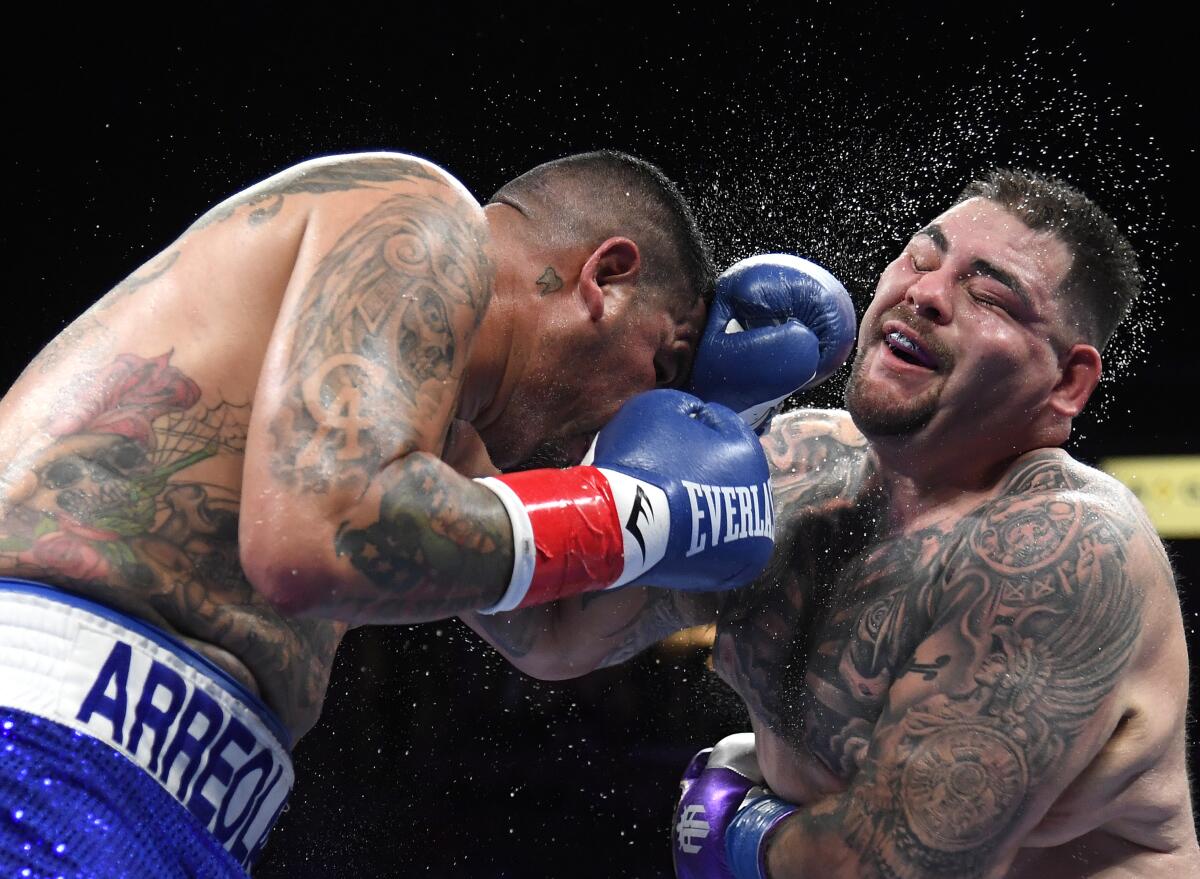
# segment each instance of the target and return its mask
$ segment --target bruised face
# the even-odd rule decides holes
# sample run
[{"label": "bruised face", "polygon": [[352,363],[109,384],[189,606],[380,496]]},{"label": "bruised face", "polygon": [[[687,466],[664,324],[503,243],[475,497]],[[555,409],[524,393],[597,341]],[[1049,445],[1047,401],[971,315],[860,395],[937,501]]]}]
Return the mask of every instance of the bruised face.
[{"label": "bruised face", "polygon": [[689,373],[706,314],[704,303],[698,299],[691,307],[668,307],[644,295],[645,301],[631,301],[607,314],[599,325],[570,318],[557,324],[552,313],[543,334],[544,341],[506,408],[503,430],[493,432],[488,445],[496,465],[504,469],[571,466],[580,462],[596,434],[629,398],[657,387],[677,387]]},{"label": "bruised face", "polygon": [[885,269],[860,327],[858,349],[846,393],[847,406],[856,424],[868,437],[909,436],[928,431],[1020,446],[1058,380],[1061,354],[1067,349],[1065,304],[1057,292],[1072,265],[1069,248],[1053,233],[1034,231],[999,205],[977,197],[957,205],[914,236],[899,257]]}]

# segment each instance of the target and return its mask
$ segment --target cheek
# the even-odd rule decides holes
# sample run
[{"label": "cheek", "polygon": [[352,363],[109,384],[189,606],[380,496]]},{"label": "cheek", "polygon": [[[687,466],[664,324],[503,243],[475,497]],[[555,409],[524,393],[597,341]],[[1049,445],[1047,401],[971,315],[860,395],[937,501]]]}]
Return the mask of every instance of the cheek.
[{"label": "cheek", "polygon": [[881,274],[876,287],[872,307],[874,307],[876,301],[886,301],[885,307],[897,301],[916,278],[916,274],[912,269],[907,258],[902,257],[888,265]]},{"label": "cheek", "polygon": [[655,386],[654,349],[641,345],[628,345],[615,352],[608,377],[615,392],[627,397]]},{"label": "cheek", "polygon": [[654,387],[652,374],[648,383],[644,379],[641,372],[627,367],[624,371],[618,374],[612,375],[606,385],[600,387],[591,397],[593,408],[608,409],[613,413],[633,397]]},{"label": "cheek", "polygon": [[649,377],[647,381],[645,368],[636,362],[617,356],[580,362],[574,367],[578,371],[575,377],[577,395],[571,415],[571,422],[580,429],[599,427],[598,421],[606,422],[630,398],[654,385],[653,367],[650,363]]},{"label": "cheek", "polygon": [[859,336],[873,327],[883,312],[899,303],[903,297],[903,291],[907,288],[908,284],[903,271],[890,266],[883,274],[878,283],[873,297],[861,320],[859,328]]},{"label": "cheek", "polygon": [[981,321],[978,333],[973,335],[973,349],[964,363],[972,380],[983,386],[982,394],[991,392],[998,397],[1020,396],[1023,388],[1041,387],[1047,368],[1044,352],[1031,345],[1025,336],[1014,332],[1007,326]]}]

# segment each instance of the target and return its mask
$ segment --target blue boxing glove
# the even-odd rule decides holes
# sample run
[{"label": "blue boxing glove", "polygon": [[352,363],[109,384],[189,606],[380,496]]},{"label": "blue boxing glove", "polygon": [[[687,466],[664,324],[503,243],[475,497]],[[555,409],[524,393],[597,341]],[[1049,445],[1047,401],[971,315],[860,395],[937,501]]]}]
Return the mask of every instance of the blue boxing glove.
[{"label": "blue boxing glove", "polygon": [[742,733],[726,737],[713,748],[701,751],[693,758],[681,781],[681,796],[672,824],[673,860],[677,879],[762,879],[766,876],[764,859],[766,839],[787,816],[797,811],[797,807],[769,795],[763,788],[763,778],[757,764],[753,733]]},{"label": "blue boxing glove", "polygon": [[498,602],[482,612],[491,613],[551,601],[573,594],[636,583],[688,590],[725,590],[748,584],[765,568],[773,552],[774,524],[768,465],[758,437],[729,409],[674,390],[654,390],[631,398],[599,433],[585,463],[573,468],[523,471],[479,480],[496,494],[508,512],[513,534],[514,566],[508,589]]},{"label": "blue boxing glove", "polygon": [[616,493],[617,475],[633,480],[623,489],[631,498],[629,515],[622,517],[626,534],[633,537],[640,551],[645,540],[645,559],[661,556],[661,560],[623,581],[688,590],[730,589],[747,584],[765,568],[772,555],[774,543],[773,505],[768,464],[756,437],[731,410],[677,391],[659,390],[631,398],[598,435],[594,447],[594,465],[607,473]]},{"label": "blue boxing glove", "polygon": [[856,328],[853,304],[843,285],[826,270],[809,261],[788,254],[765,254],[741,260],[721,275],[693,369],[690,391],[702,399],[731,407],[760,435],[788,396],[824,381],[846,360],[853,346]]}]

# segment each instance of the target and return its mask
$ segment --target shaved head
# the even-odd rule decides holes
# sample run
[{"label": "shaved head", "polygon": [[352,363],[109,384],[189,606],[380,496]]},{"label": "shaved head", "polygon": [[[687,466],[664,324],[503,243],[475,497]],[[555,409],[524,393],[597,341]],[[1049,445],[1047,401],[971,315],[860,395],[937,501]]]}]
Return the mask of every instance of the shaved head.
[{"label": "shaved head", "polygon": [[685,306],[697,300],[711,301],[715,275],[711,254],[688,205],[676,187],[656,166],[625,153],[606,150],[568,156],[538,166],[501,187],[489,201],[514,206],[557,245],[595,248],[610,237],[623,236],[636,242],[642,257],[641,283],[651,294]]}]

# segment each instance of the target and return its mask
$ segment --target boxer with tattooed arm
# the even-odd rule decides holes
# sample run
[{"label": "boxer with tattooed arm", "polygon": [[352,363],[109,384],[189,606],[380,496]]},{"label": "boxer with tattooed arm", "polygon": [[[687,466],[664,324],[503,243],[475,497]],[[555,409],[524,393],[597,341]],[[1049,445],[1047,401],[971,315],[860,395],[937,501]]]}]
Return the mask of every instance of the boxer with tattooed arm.
[{"label": "boxer with tattooed arm", "polygon": [[[515,179],[481,207],[453,177],[427,161],[394,153],[341,156],[304,163],[225,201],[77,319],[32,362],[0,402],[0,797],[0,865],[13,875],[94,872],[163,876],[239,874],[254,861],[291,787],[290,743],[313,726],[320,710],[336,646],[349,622],[423,621],[496,604],[515,584],[512,510],[495,488],[466,477],[528,459],[574,464],[621,405],[640,391],[681,386],[689,371],[713,287],[710,257],[684,200],[657,168],[623,153],[601,152],[558,159]],[[681,430],[726,453],[717,480],[765,492],[766,463],[757,440],[732,412],[665,389],[641,402],[638,437],[608,437],[610,480],[674,493],[685,466],[646,471],[646,446]],[[613,579],[628,572],[620,541],[609,534],[575,570],[542,576],[539,589],[599,588],[587,566]],[[769,535],[707,553],[726,562],[709,587],[727,589],[753,576],[771,551]],[[589,487],[611,505],[605,473],[592,467]],[[546,600],[529,588],[515,600]],[[574,503],[594,501],[575,485]]]},{"label": "boxer with tattooed arm", "polygon": [[685,879],[846,877],[1200,876],[1186,758],[1187,650],[1170,560],[1135,497],[1113,480],[1060,450],[1101,375],[1100,353],[1141,285],[1133,251],[1110,219],[1082,194],[1061,182],[1024,172],[995,172],[969,186],[952,208],[919,231],[883,273],[862,322],[845,411],[796,411],[777,417],[765,440],[776,504],[776,553],[765,574],[745,590],[717,595],[641,589],[587,596],[501,617],[469,620],[517,665],[543,677],[567,677],[622,660],[685,625],[715,624],[714,668],[744,699],[754,729],[700,753],[687,769],[671,835],[677,875]]},{"label": "boxer with tattooed arm", "polygon": [[[626,154],[603,150],[551,161],[506,184],[482,207],[444,170],[415,157],[380,152],[304,162],[224,202],[77,319],[34,360],[0,402],[0,795],[11,820],[0,822],[0,867],[15,874],[238,875],[255,860],[291,789],[290,744],[312,726],[320,712],[335,649],[349,623],[422,622],[470,610],[507,609],[632,582],[718,590],[744,585],[760,572],[773,551],[767,460],[750,426],[763,427],[781,398],[840,364],[846,353],[845,290],[817,267],[787,257],[727,277],[719,293],[720,333],[704,323],[714,291],[711,258],[684,199],[658,168]],[[695,550],[690,519],[707,503],[744,524],[737,538]],[[709,355],[683,394],[702,330]],[[724,331],[739,317],[747,328],[736,337]]]}]

